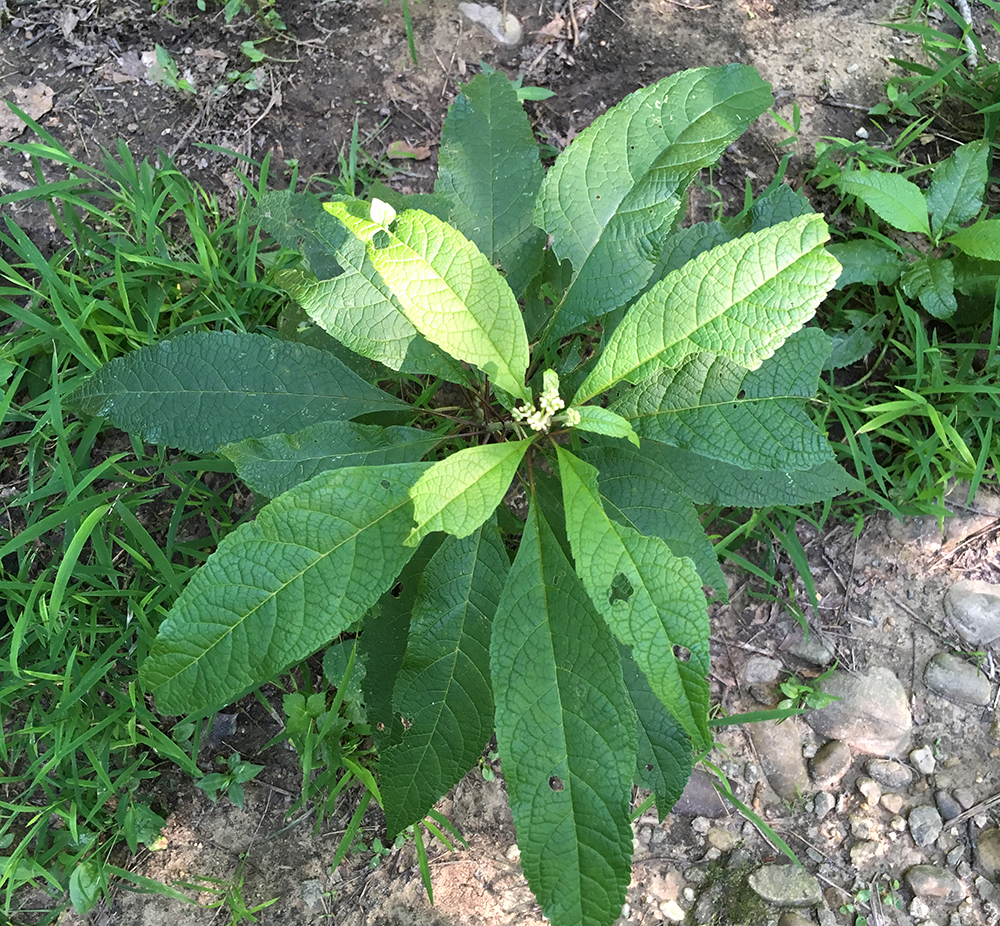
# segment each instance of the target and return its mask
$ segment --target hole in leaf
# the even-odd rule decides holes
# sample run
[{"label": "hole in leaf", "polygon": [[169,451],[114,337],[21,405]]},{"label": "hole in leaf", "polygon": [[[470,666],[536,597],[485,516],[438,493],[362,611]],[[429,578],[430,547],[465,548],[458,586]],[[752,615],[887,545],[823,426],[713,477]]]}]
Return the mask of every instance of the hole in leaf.
[{"label": "hole in leaf", "polygon": [[554,775],[549,778],[549,786],[553,791],[560,792],[564,790],[565,786],[562,780],[559,776]]},{"label": "hole in leaf", "polygon": [[383,229],[381,229],[375,233],[372,239],[372,244],[375,250],[381,250],[389,246],[391,242],[391,237],[388,232]]},{"label": "hole in leaf", "polygon": [[403,582],[398,582],[392,588],[390,592],[391,596],[398,599],[401,595],[403,590]]},{"label": "hole in leaf", "polygon": [[676,659],[681,662],[688,662],[691,657],[691,651],[686,647],[679,645],[673,645],[673,653]]},{"label": "hole in leaf", "polygon": [[613,578],[609,592],[608,598],[609,604],[613,604],[618,601],[628,602],[635,590],[626,576],[622,573],[618,573]]},{"label": "hole in leaf", "polygon": [[648,772],[650,772],[654,770],[654,766],[651,764],[647,764],[644,769]]},{"label": "hole in leaf", "polygon": [[388,480],[382,479],[384,480],[381,480],[380,484],[383,489],[387,489],[391,488],[391,484]]},{"label": "hole in leaf", "polygon": [[737,398],[741,399],[741,400],[746,398],[746,391],[745,389],[741,389],[738,394]]}]

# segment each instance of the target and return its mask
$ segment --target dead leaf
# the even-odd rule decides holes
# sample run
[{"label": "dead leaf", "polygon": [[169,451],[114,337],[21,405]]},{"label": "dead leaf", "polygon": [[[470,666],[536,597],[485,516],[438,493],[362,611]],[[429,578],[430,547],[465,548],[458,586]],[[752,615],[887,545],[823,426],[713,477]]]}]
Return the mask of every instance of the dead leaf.
[{"label": "dead leaf", "polygon": [[536,33],[542,41],[555,41],[562,37],[565,28],[566,22],[562,15],[557,14],[553,19],[540,29]]},{"label": "dead leaf", "polygon": [[226,53],[213,48],[203,48],[201,49],[196,49],[193,54],[197,58],[204,58],[225,59],[229,56]]},{"label": "dead leaf", "polygon": [[388,144],[386,153],[388,158],[393,159],[401,159],[424,160],[430,157],[431,151],[429,146],[419,146],[413,145],[401,140],[397,140]]},{"label": "dead leaf", "polygon": [[[32,86],[25,88],[13,88],[13,102],[31,118],[37,120],[53,108],[54,92],[52,88],[40,81]],[[26,126],[6,105],[0,104],[0,141],[9,141],[22,133]],[[4,95],[9,97],[9,92]]]}]

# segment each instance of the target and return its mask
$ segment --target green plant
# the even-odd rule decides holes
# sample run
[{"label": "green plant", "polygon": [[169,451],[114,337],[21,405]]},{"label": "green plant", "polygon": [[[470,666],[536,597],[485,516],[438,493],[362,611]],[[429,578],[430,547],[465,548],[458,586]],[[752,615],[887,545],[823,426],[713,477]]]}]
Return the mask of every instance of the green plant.
[{"label": "green plant", "polygon": [[218,763],[225,765],[225,771],[206,774],[194,784],[206,793],[213,802],[217,801],[221,792],[237,807],[242,808],[244,801],[243,784],[252,780],[265,766],[248,762],[242,759],[237,751],[224,760],[221,756],[217,758]]},{"label": "green plant", "polygon": [[816,685],[832,674],[836,667],[836,664],[810,682],[803,682],[793,675],[779,685],[780,690],[785,697],[778,703],[778,709],[799,708],[820,709],[840,699],[836,696],[828,694],[818,689]]},{"label": "green plant", "polygon": [[243,895],[245,878],[244,871],[250,853],[243,853],[240,858],[240,862],[232,878],[228,880],[215,878],[201,877],[192,882],[182,882],[183,887],[214,895],[215,899],[203,905],[204,909],[221,910],[225,908],[229,915],[228,926],[239,926],[244,923],[258,923],[256,914],[278,902],[279,898],[273,898],[249,908]]},{"label": "green plant", "polygon": [[779,183],[732,220],[677,229],[687,188],[772,101],[769,88],[750,67],[735,65],[678,73],[632,95],[584,131],[545,174],[526,116],[508,79],[498,74],[480,74],[453,104],[444,127],[439,176],[433,196],[319,201],[287,192],[260,196],[257,218],[278,241],[302,250],[302,263],[275,276],[325,333],[301,321],[269,334],[209,333],[170,338],[110,363],[72,395],[72,406],[160,444],[221,453],[268,505],[225,537],[174,604],[141,671],[164,714],[209,710],[239,697],[333,640],[359,636],[367,717],[379,755],[378,784],[390,839],[413,824],[477,761],[494,727],[528,881],[554,924],[608,924],[618,917],[630,877],[632,781],[653,789],[661,815],[674,803],[689,775],[693,752],[708,749],[708,626],[703,585],[726,586],[693,504],[796,504],[835,495],[848,481],[801,405],[812,396],[831,343],[821,330],[804,327],[841,270],[824,248],[827,227],[804,200]]},{"label": "green plant", "polygon": [[896,893],[901,885],[897,878],[890,881],[882,882],[876,880],[871,882],[869,886],[856,891],[852,902],[841,905],[840,910],[841,914],[855,914],[854,926],[868,926],[870,917],[859,912],[867,906],[873,922],[876,926],[884,921],[881,912],[881,907],[886,905],[898,909],[902,909],[902,900]]}]

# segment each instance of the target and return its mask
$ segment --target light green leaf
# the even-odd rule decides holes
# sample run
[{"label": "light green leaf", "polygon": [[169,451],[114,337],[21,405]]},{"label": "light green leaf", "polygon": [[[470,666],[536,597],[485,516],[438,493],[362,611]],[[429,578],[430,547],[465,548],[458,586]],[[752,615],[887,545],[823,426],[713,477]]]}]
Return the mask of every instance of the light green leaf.
[{"label": "light green leaf", "polygon": [[166,714],[197,712],[222,706],[315,651],[362,616],[394,580],[414,552],[403,544],[412,520],[408,490],[430,464],[410,463],[336,470],[321,474],[276,499],[260,511],[255,521],[245,523],[224,538],[207,562],[196,572],[166,618],[141,670],[143,685],[155,693],[159,710]]},{"label": "light green leaf", "polygon": [[579,416],[579,421],[572,426],[579,430],[595,433],[617,438],[626,438],[638,448],[639,440],[629,421],[613,411],[598,406],[588,405],[573,409]]},{"label": "light green leaf", "polygon": [[827,249],[841,264],[842,269],[834,288],[842,289],[853,283],[862,283],[869,286],[875,286],[880,283],[890,285],[898,279],[906,264],[890,249],[870,239],[859,239],[851,241],[829,245]]},{"label": "light green leaf", "polygon": [[714,163],[730,143],[773,103],[770,88],[751,67],[735,65],[679,72],[629,96],[579,134],[547,174],[536,206],[535,223],[550,233],[555,255],[571,261],[577,275],[557,311],[551,334],[557,337],[616,308],[640,291],[652,271],[662,242],[679,210],[684,191],[699,170]]},{"label": "light green leaf", "polygon": [[228,332],[191,333],[141,349],[111,361],[71,395],[66,403],[84,412],[109,418],[116,427],[142,435],[145,440],[198,452],[213,450],[224,443],[276,433],[292,433],[321,420],[354,418],[371,412],[409,408],[398,400],[370,385],[325,351],[260,335]]},{"label": "light green leaf", "polygon": [[690,777],[692,769],[692,751],[690,739],[677,721],[665,708],[654,693],[626,647],[619,645],[622,662],[623,677],[638,718],[638,744],[636,782],[654,792],[659,819],[661,823],[681,795]]},{"label": "light green leaf", "polygon": [[389,837],[423,818],[438,799],[454,786],[476,762],[493,732],[493,702],[489,673],[490,627],[510,564],[494,518],[466,539],[447,537],[422,574],[412,614],[405,656],[394,686],[393,708],[407,720],[400,742],[387,749],[379,758],[380,781]]},{"label": "light green leaf", "polygon": [[668,470],[650,461],[641,452],[602,457],[599,480],[601,503],[608,515],[621,524],[632,527],[641,534],[661,538],[677,557],[688,557],[694,562],[703,584],[713,587],[725,600],[727,593],[727,586],[713,547],[707,536],[693,504],[676,490],[676,481]]},{"label": "light green leaf", "polygon": [[544,175],[537,144],[524,110],[508,77],[496,71],[477,75],[464,88],[449,108],[442,131],[438,176],[434,191],[446,193],[454,203],[450,222],[506,273],[507,282],[515,294],[521,294],[540,265],[546,235],[532,224],[534,203]]},{"label": "light green leaf", "polygon": [[709,649],[709,624],[700,578],[690,559],[676,557],[660,538],[643,536],[632,528],[612,521],[601,508],[596,469],[557,445],[560,477],[563,489],[567,533],[579,575],[597,609],[620,641],[632,648],[632,654],[659,698],[701,749],[710,743],[707,726]]},{"label": "light green leaf", "polygon": [[957,147],[950,157],[936,166],[933,172],[933,177],[926,199],[935,235],[939,237],[946,228],[957,226],[974,218],[981,209],[988,176],[987,162],[989,143],[984,139]]},{"label": "light green leaf", "polygon": [[748,231],[756,232],[803,215],[815,213],[807,198],[787,184],[781,183],[768,193],[755,201],[751,207],[749,216],[750,220]]},{"label": "light green leaf", "polygon": [[860,200],[881,218],[900,231],[917,232],[930,236],[927,205],[922,192],[915,184],[899,175],[869,170],[845,171],[837,182],[843,193],[856,196]]},{"label": "light green leaf", "polygon": [[950,318],[957,309],[957,302],[954,292],[954,273],[951,261],[946,259],[926,257],[911,265],[902,275],[900,280],[904,293],[911,298],[918,298],[925,311],[937,318]]},{"label": "light green leaf", "polygon": [[807,470],[834,458],[828,443],[805,410],[802,403],[816,394],[818,377],[831,348],[830,338],[820,329],[812,328],[796,332],[756,371],[748,371],[727,359],[709,354],[697,354],[680,367],[661,372],[634,389],[630,389],[610,408],[631,421],[640,437],[646,437],[749,469]]},{"label": "light green leaf", "polygon": [[70,899],[77,916],[86,917],[108,886],[108,876],[100,859],[92,857],[77,863],[73,868],[70,878]]},{"label": "light green leaf", "polygon": [[387,463],[417,462],[441,440],[437,435],[410,427],[394,426],[385,428],[342,421],[330,421],[317,423],[290,435],[280,434],[223,445],[218,451],[235,463],[239,475],[254,491],[273,498],[323,471],[358,466],[375,466]]},{"label": "light green leaf", "polygon": [[628,800],[636,753],[636,722],[622,678],[619,655],[612,636],[595,610],[533,499],[522,539],[493,622],[490,666],[496,707],[497,739],[524,872],[542,910],[554,926],[609,926],[620,914],[630,879],[632,842]]},{"label": "light green leaf", "polygon": [[524,382],[528,359],[527,338],[516,299],[507,284],[485,256],[464,236],[434,216],[413,209],[400,214],[388,231],[368,218],[366,203],[328,203],[325,208],[367,244],[367,255],[418,331],[456,359],[471,363],[489,376],[498,386],[517,398],[530,402],[530,393]]},{"label": "light green leaf", "polygon": [[431,531],[442,531],[464,538],[481,526],[501,502],[531,441],[524,440],[470,447],[455,453],[434,465],[416,482],[410,493],[414,503],[414,516],[417,524],[406,541],[407,546],[414,546]]},{"label": "light green leaf", "polygon": [[809,215],[734,240],[703,253],[667,277],[639,298],[614,332],[593,369],[579,389],[571,404],[580,405],[624,379],[638,384],[658,369],[679,366],[690,354],[703,351],[724,356],[745,367],[755,369],[811,316],[839,275],[840,266],[822,247],[829,234],[821,216]]},{"label": "light green leaf", "polygon": [[679,269],[701,253],[732,240],[734,236],[719,223],[714,221],[709,223],[699,223],[680,229],[669,236],[664,243],[656,266],[650,278],[650,284],[659,282],[671,272]]},{"label": "light green leaf", "polygon": [[962,229],[949,237],[945,243],[951,244],[970,256],[984,260],[995,261],[1000,261],[1000,219],[995,218],[982,221]]}]

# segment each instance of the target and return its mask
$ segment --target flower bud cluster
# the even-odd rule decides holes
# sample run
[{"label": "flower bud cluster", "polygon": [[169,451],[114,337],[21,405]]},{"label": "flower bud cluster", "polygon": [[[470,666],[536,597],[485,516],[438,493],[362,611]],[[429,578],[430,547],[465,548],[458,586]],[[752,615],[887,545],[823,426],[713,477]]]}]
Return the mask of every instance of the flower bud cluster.
[{"label": "flower bud cluster", "polygon": [[[538,397],[537,408],[522,406],[511,411],[515,420],[525,423],[536,432],[548,431],[556,414],[565,408],[565,403],[559,394],[559,383],[558,374],[551,370],[546,370],[543,374],[543,390]],[[570,427],[580,422],[580,414],[574,409],[570,409],[560,418]]]}]

